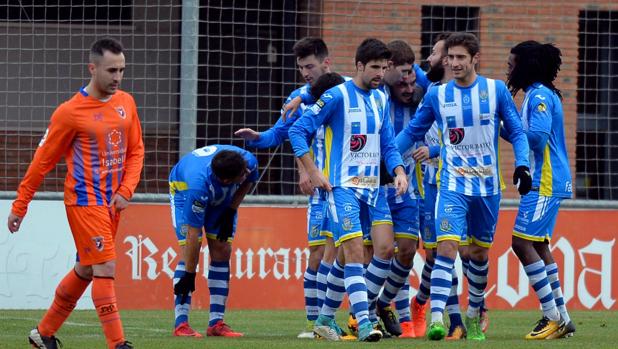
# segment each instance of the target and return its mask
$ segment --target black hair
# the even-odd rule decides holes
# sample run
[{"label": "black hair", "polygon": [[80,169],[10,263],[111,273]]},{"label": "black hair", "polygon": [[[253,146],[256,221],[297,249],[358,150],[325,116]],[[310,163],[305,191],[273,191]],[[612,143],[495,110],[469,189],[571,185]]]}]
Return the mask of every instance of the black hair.
[{"label": "black hair", "polygon": [[212,170],[216,177],[222,180],[231,180],[239,177],[246,171],[247,163],[241,154],[235,151],[229,150],[222,150],[215,155],[212,160],[211,165]]},{"label": "black hair", "polygon": [[293,47],[293,51],[297,59],[298,58],[304,58],[314,54],[319,61],[323,61],[329,54],[328,49],[325,42],[321,38],[313,37],[305,37],[297,42]]},{"label": "black hair", "polygon": [[519,90],[526,88],[534,83],[541,83],[553,91],[562,99],[561,91],[553,84],[556,78],[562,62],[560,49],[550,43],[542,44],[535,41],[525,41],[518,44],[511,49],[510,53],[514,55],[515,66],[512,69],[508,77],[507,84],[513,96],[515,96]]},{"label": "black hair", "polygon": [[364,65],[373,60],[390,59],[391,54],[386,45],[381,41],[377,39],[373,38],[367,38],[359,45],[356,51],[355,60],[355,64],[360,62]]},{"label": "black hair", "polygon": [[393,62],[394,66],[400,66],[406,64],[414,64],[415,60],[415,55],[412,49],[405,41],[401,40],[395,40],[388,43],[387,47],[391,54],[390,60]]},{"label": "black hair", "polygon": [[103,56],[105,51],[108,51],[114,54],[119,54],[123,52],[123,47],[121,43],[117,40],[112,38],[103,38],[94,42],[91,47],[90,52],[90,61],[94,60]]},{"label": "black hair", "polygon": [[327,90],[344,82],[344,78],[339,74],[335,72],[329,72],[331,73],[326,73],[320,76],[311,87],[310,90],[311,95],[316,99],[317,99]]},{"label": "black hair", "polygon": [[474,34],[471,33],[461,32],[450,34],[446,40],[444,45],[447,52],[449,48],[457,46],[464,46],[472,58],[480,51],[480,43],[478,39]]}]

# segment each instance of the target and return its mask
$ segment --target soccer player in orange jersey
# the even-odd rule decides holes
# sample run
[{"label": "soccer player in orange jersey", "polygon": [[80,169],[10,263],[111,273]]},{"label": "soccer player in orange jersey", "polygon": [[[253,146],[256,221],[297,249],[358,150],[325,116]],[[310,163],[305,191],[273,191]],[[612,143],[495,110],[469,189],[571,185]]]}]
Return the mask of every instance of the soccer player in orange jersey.
[{"label": "soccer player in orange jersey", "polygon": [[127,207],[140,178],[143,165],[144,151],[140,124],[133,96],[118,89],[125,70],[125,59],[121,44],[115,40],[106,38],[96,41],[91,47],[88,67],[91,77],[90,83],[56,109],[24,178],[20,184],[8,218],[8,228],[11,233],[17,232],[26,214],[28,206],[45,175],[53,168],[63,155],[68,167],[64,188],[64,200],[68,220],[77,250],[77,259],[74,269],[67,274],[57,287],[54,300],[44,317],[29,335],[29,342],[36,348],[58,348],[58,341],[55,334],[70,314],[87,287],[92,281],[92,297],[109,348],[121,349],[134,348],[125,339],[116,300],[114,285],[115,263],[116,256],[114,242],[121,211]]}]

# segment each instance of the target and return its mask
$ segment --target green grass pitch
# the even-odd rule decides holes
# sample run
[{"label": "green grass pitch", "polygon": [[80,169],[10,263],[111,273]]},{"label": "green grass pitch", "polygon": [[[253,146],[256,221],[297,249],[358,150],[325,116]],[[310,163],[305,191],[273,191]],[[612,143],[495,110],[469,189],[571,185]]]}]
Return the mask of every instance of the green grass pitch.
[{"label": "green grass pitch", "polygon": [[[126,337],[138,348],[174,349],[209,348],[231,349],[236,348],[266,348],[271,349],[282,348],[352,348],[359,345],[386,348],[493,348],[508,349],[531,348],[582,348],[587,349],[610,348],[618,348],[618,312],[610,311],[575,311],[570,314],[578,328],[574,337],[568,339],[526,342],[523,337],[532,327],[540,315],[540,311],[490,311],[490,327],[487,334],[488,340],[481,343],[471,341],[445,342],[431,342],[424,339],[386,339],[376,343],[343,342],[337,343],[320,340],[300,340],[295,337],[305,324],[302,311],[230,311],[226,316],[226,320],[235,330],[244,332],[245,338],[231,339],[206,337],[202,339],[172,337],[173,310],[167,311],[121,311]],[[65,349],[80,348],[106,348],[98,320],[94,311],[75,311],[56,335],[63,343]],[[43,311],[25,310],[0,310],[0,348],[27,348],[27,334],[43,315]],[[191,325],[203,332],[208,320],[207,311],[197,311],[191,312]],[[345,312],[341,311],[338,320],[341,325],[345,325]]]}]

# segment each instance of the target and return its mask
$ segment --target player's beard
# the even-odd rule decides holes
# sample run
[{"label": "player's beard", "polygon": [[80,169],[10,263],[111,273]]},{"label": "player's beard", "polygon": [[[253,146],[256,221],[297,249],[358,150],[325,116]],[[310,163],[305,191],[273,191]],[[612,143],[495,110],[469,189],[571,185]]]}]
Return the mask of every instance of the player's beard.
[{"label": "player's beard", "polygon": [[439,64],[435,66],[430,66],[430,67],[426,74],[427,79],[432,82],[437,82],[441,81],[444,76],[445,72],[444,66],[441,64]]}]

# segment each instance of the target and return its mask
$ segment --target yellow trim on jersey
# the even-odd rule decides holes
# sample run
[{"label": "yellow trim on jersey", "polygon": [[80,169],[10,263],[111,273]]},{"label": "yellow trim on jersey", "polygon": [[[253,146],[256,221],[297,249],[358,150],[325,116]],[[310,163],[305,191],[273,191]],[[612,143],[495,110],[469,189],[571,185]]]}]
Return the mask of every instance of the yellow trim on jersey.
[{"label": "yellow trim on jersey", "polygon": [[415,173],[418,186],[419,195],[424,199],[425,195],[424,193],[423,180],[423,172],[421,169],[421,164],[420,162],[416,162],[415,167]]},{"label": "yellow trim on jersey", "polygon": [[355,238],[362,238],[363,234],[361,231],[356,232],[347,234],[346,234],[338,239],[339,240],[335,241],[335,246],[338,247],[344,242]]},{"label": "yellow trim on jersey", "polygon": [[333,132],[331,127],[330,126],[326,126],[325,131],[325,159],[323,171],[324,176],[328,179],[329,179],[330,171],[330,159],[333,142]]},{"label": "yellow trim on jersey", "polygon": [[397,233],[397,231],[394,235],[395,239],[399,238],[413,240],[418,241],[419,239],[419,237],[413,233],[403,233],[401,232]]},{"label": "yellow trim on jersey", "polygon": [[393,225],[392,221],[390,220],[377,220],[372,222],[372,226],[383,225]]},{"label": "yellow trim on jersey", "polygon": [[490,248],[492,245],[492,243],[484,242],[474,238],[473,236],[470,236],[468,240],[469,240],[469,244],[475,244],[475,245],[487,248]]},{"label": "yellow trim on jersey", "polygon": [[441,150],[443,146],[442,137],[442,133],[441,129],[438,129],[438,137],[440,144],[440,153],[438,156],[438,169],[436,173],[436,184],[437,188],[440,188],[440,176],[443,165],[441,154]]},{"label": "yellow trim on jersey", "polygon": [[550,241],[551,239],[547,235],[544,237],[532,236],[524,234],[519,232],[513,231],[512,233],[513,235],[522,239],[530,241],[539,242]]},{"label": "yellow trim on jersey", "polygon": [[539,191],[539,195],[551,197],[552,196],[553,188],[552,184],[553,184],[551,159],[549,143],[547,143],[545,149],[544,148],[543,162],[541,174],[541,178]]},{"label": "yellow trim on jersey", "polygon": [[186,182],[180,181],[172,181],[170,182],[169,183],[169,191],[171,195],[173,195],[178,191],[183,191],[188,190],[188,185]]}]

